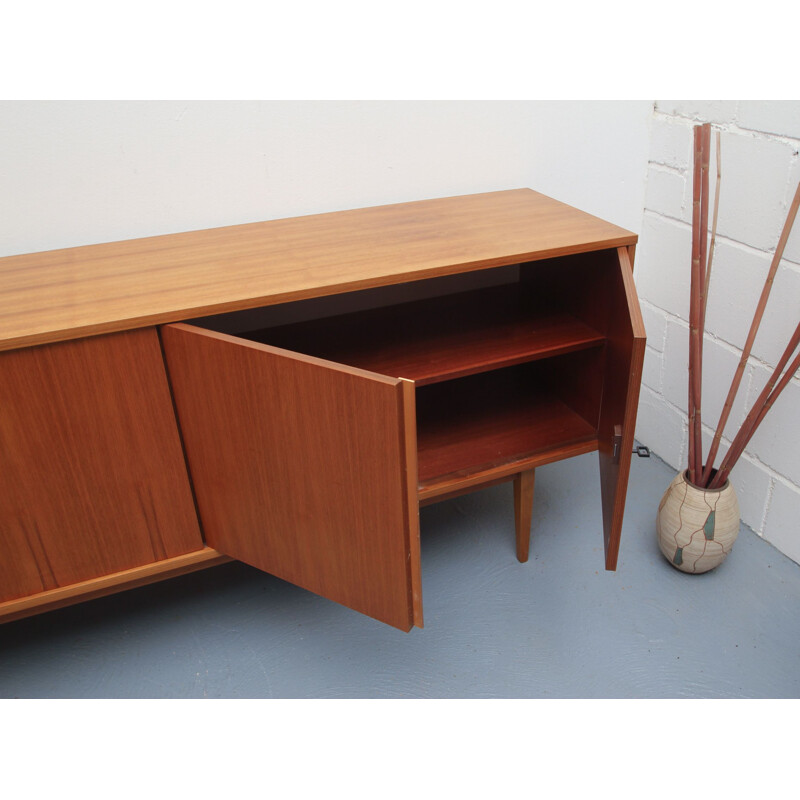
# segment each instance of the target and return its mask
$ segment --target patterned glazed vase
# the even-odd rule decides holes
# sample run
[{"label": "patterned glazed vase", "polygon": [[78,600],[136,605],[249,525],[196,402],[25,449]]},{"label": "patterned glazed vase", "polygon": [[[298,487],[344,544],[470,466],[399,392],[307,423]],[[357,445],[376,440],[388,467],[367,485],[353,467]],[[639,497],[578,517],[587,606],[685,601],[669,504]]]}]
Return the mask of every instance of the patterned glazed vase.
[{"label": "patterned glazed vase", "polygon": [[715,490],[701,489],[688,482],[685,471],[672,480],[660,503],[657,516],[657,529],[659,546],[666,559],[679,570],[690,573],[704,573],[718,566],[729,553],[738,535],[740,520],[739,507],[735,492],[729,480],[722,488]]}]

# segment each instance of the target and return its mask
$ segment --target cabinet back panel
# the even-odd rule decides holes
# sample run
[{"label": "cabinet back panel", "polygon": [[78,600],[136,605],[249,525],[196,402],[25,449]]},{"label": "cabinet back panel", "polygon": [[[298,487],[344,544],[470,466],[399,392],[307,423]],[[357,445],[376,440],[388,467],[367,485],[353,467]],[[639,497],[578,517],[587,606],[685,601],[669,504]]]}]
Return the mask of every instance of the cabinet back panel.
[{"label": "cabinet back panel", "polygon": [[534,309],[560,310],[573,315],[604,336],[609,329],[611,308],[614,302],[615,274],[618,264],[618,257],[615,249],[566,256],[520,265],[520,281],[527,288],[529,302]]},{"label": "cabinet back panel", "polygon": [[324,319],[340,315],[385,308],[399,304],[446,296],[451,294],[484,289],[517,282],[519,278],[519,266],[515,264],[505,266],[367,289],[273,305],[193,319],[189,323],[214,331],[236,335],[264,329]]}]

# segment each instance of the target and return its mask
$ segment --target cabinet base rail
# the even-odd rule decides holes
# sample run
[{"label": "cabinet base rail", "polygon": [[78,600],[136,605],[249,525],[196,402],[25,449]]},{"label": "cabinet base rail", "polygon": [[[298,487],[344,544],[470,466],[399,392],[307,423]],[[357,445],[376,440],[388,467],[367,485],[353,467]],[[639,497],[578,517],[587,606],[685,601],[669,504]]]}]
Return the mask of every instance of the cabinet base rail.
[{"label": "cabinet base rail", "polygon": [[53,589],[36,594],[0,603],[0,623],[8,622],[144,585],[189,573],[201,569],[229,562],[234,560],[209,547],[203,549],[108,575]]}]

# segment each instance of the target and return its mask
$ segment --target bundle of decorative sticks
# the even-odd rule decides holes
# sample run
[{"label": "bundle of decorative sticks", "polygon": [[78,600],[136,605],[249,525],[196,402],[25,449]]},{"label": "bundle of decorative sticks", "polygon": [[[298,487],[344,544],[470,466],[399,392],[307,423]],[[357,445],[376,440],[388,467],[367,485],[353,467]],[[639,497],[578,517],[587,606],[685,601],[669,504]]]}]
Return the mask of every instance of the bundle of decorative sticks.
[{"label": "bundle of decorative sticks", "polygon": [[800,341],[800,321],[764,388],[748,413],[717,470],[713,466],[718,453],[720,442],[764,313],[776,273],[800,205],[800,183],[797,189],[776,248],[740,360],[733,378],[707,457],[703,460],[701,416],[703,343],[706,312],[716,233],[721,175],[720,136],[716,131],[717,171],[710,245],[708,239],[710,140],[711,125],[707,123],[694,128],[692,250],[689,322],[690,327],[688,402],[689,439],[688,480],[700,488],[717,489],[725,485],[731,471],[772,405],[800,367],[800,352],[789,362]]}]

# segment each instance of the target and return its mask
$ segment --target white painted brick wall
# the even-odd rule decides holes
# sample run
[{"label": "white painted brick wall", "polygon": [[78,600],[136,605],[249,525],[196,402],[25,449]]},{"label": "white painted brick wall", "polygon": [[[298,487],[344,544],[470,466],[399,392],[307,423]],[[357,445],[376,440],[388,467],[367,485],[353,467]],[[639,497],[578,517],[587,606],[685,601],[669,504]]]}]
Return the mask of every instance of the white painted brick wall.
[{"label": "white painted brick wall", "polygon": [[[772,254],[753,250],[736,244],[718,240],[713,266],[707,316],[707,326],[716,336],[737,348],[742,348],[746,341],[751,321],[769,269]],[[752,350],[753,356],[762,361],[774,365],[782,353],[797,323],[800,306],[800,271],[783,261],[775,278],[768,305]],[[796,224],[800,227],[800,219]]]},{"label": "white painted brick wall", "polygon": [[659,209],[662,215],[679,220],[687,220],[684,204],[686,177],[682,172],[662,165],[650,163],[647,176],[645,203],[647,208]]},{"label": "white painted brick wall", "polygon": [[795,486],[776,480],[766,516],[766,525],[771,533],[770,539],[776,547],[800,564],[800,516],[797,511],[800,506],[800,493]]},{"label": "white painted brick wall", "polygon": [[651,307],[643,301],[641,307],[644,322],[647,333],[647,341],[642,380],[644,385],[658,393],[662,392],[663,352],[666,338],[667,320],[660,310]]},{"label": "white painted brick wall", "polygon": [[784,252],[784,259],[793,263],[795,266],[800,267],[800,228],[796,227],[791,234]]},{"label": "white painted brick wall", "polygon": [[676,273],[675,265],[682,265],[686,258],[686,253],[691,253],[691,230],[687,225],[651,212],[646,208],[642,224],[642,230],[635,260],[635,269],[637,289],[641,299],[652,300],[654,306],[671,312],[688,321],[689,283],[682,274]]},{"label": "white painted brick wall", "polygon": [[[654,103],[644,216],[636,260],[636,278],[648,339],[636,437],[677,470],[685,468],[688,449],[687,416],[689,270],[691,251],[692,159],[693,126],[708,121],[722,134],[722,180],[719,220],[704,347],[703,424],[704,453],[708,448],[738,361],[777,241],[800,176],[800,101],[672,101]],[[800,378],[795,377],[777,401],[732,473],[744,523],[800,564]],[[722,454],[766,381],[800,318],[800,219],[790,239],[720,449]],[[713,191],[716,166],[712,162],[711,187]]]},{"label": "white painted brick wall", "polygon": [[657,392],[661,393],[663,365],[663,354],[648,346],[646,348],[643,368],[642,383]]},{"label": "white painted brick wall", "polygon": [[800,139],[800,104],[794,102],[740,101],[736,110],[738,125],[743,128],[788,137],[795,139]]},{"label": "white painted brick wall", "polygon": [[769,252],[774,251],[787,212],[785,203],[787,184],[795,148],[786,142],[750,133],[730,133],[726,131],[721,137],[723,180],[720,196],[718,235]]},{"label": "white painted brick wall", "polygon": [[701,122],[729,123],[734,121],[737,109],[737,101],[710,101],[696,100],[688,101],[656,101],[655,106],[658,112],[674,117],[685,118]]},{"label": "white painted brick wall", "polygon": [[658,455],[668,463],[677,468],[684,460],[686,448],[686,415],[664,400],[663,396],[659,395],[645,385],[641,387],[637,419],[637,439],[646,444]]},{"label": "white painted brick wall", "polygon": [[661,165],[684,171],[690,166],[692,158],[692,135],[691,128],[680,119],[676,120],[666,115],[658,115],[654,118],[651,133],[650,163]]},{"label": "white painted brick wall", "polygon": [[663,353],[664,349],[667,330],[667,319],[661,309],[652,306],[644,300],[640,302],[643,319],[647,334],[647,347],[653,349],[659,353]]}]

